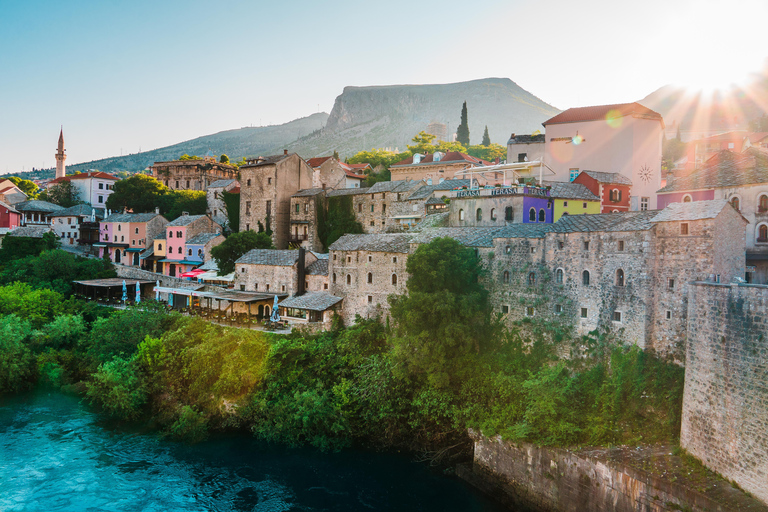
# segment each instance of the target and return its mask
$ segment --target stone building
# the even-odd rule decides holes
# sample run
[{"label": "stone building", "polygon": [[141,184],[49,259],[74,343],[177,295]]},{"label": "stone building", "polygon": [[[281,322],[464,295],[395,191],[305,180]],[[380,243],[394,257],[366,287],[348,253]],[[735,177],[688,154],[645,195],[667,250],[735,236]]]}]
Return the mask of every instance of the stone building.
[{"label": "stone building", "polygon": [[329,254],[312,253],[318,259],[306,266],[305,279],[305,289],[309,292],[329,292]]},{"label": "stone building", "polygon": [[492,163],[460,152],[436,152],[432,154],[416,154],[393,165],[389,169],[393,181],[410,180],[424,180],[428,185],[440,183],[445,180],[454,179],[456,173],[474,167],[492,165]]},{"label": "stone building", "polygon": [[522,186],[464,189],[450,191],[449,222],[451,226],[468,227],[499,227],[516,223],[552,223],[554,212],[554,202],[550,195],[550,190],[545,187],[540,187],[533,185]]},{"label": "stone building", "polygon": [[251,159],[239,169],[241,174],[240,231],[258,230],[261,224],[266,231],[271,231],[274,245],[279,249],[285,249],[289,246],[291,196],[299,191],[312,187],[314,170],[295,153],[288,154],[286,149],[285,154]]},{"label": "stone building", "polygon": [[207,191],[210,184],[220,180],[237,180],[238,169],[234,166],[218,162],[214,157],[207,156],[202,160],[181,160],[161,162],[155,162],[151,168],[153,177],[173,190],[190,190]]},{"label": "stone building", "polygon": [[308,250],[317,251],[323,251],[323,245],[318,235],[318,221],[317,216],[318,208],[326,208],[325,199],[325,191],[320,188],[312,188],[298,191],[290,197],[290,227],[289,244],[293,247],[301,246]]},{"label": "stone building", "polygon": [[222,226],[227,227],[228,223],[228,216],[222,193],[226,191],[230,193],[235,189],[239,188],[239,182],[234,179],[216,180],[208,186],[206,197],[208,206],[206,213],[217,223]]},{"label": "stone building", "polygon": [[357,219],[361,224],[366,233],[380,233],[401,231],[404,218],[403,215],[410,215],[412,206],[407,202],[407,198],[418,189],[424,185],[423,181],[405,180],[401,181],[387,181],[375,183],[371,188],[359,190],[366,192],[353,195],[353,208]]},{"label": "stone building", "polygon": [[302,258],[299,250],[287,250],[253,249],[235,261],[235,287],[242,291],[272,293],[282,297],[292,296],[298,294],[303,294],[306,289],[306,282],[299,276],[305,274],[305,269],[317,261],[317,256],[311,252],[305,252]]},{"label": "stone building", "polygon": [[353,166],[340,161],[330,155],[329,157],[317,157],[307,160],[308,165],[312,167],[314,172],[313,179],[313,188],[328,189],[334,190],[348,188],[360,188],[365,176],[357,170],[359,166]]},{"label": "stone building", "polygon": [[14,204],[15,210],[21,214],[21,226],[42,225],[50,225],[51,221],[51,216],[53,213],[65,209],[56,204],[41,200],[29,200]]},{"label": "stone building", "polygon": [[508,163],[516,162],[535,161],[540,160],[544,157],[545,151],[545,134],[527,135],[517,135],[513,133],[507,143],[507,151],[508,149],[507,160]]}]

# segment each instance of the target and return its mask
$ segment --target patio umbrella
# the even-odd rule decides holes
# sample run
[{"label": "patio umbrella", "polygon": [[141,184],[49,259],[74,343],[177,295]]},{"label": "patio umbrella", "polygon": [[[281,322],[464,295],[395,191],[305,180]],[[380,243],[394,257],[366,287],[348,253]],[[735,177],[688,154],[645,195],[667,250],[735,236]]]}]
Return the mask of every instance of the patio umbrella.
[{"label": "patio umbrella", "polygon": [[122,282],[122,301],[125,303],[127,300],[127,287],[126,282],[124,279]]},{"label": "patio umbrella", "polygon": [[276,294],[274,297],[274,301],[272,313],[270,317],[270,321],[275,322],[275,323],[280,321],[280,318],[278,304],[278,298]]},{"label": "patio umbrella", "polygon": [[160,287],[159,280],[156,281],[156,286],[155,290],[156,298],[155,296],[156,301],[159,301],[160,299],[160,293],[158,289]]},{"label": "patio umbrella", "polygon": [[135,303],[140,303],[140,295],[141,293],[140,284],[137,280],[135,287],[136,285]]}]

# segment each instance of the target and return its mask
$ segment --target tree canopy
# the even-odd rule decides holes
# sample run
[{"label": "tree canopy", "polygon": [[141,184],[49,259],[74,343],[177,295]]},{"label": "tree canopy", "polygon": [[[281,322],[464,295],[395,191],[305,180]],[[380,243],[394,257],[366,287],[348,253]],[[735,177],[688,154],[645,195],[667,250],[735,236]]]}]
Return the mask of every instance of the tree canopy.
[{"label": "tree canopy", "polygon": [[231,193],[227,191],[223,191],[221,196],[225,206],[228,222],[229,231],[235,233],[239,231],[240,215],[240,193]]},{"label": "tree canopy", "polygon": [[38,198],[66,208],[82,203],[79,191],[70,181],[63,181],[50,187],[38,195]]},{"label": "tree canopy", "polygon": [[218,274],[223,275],[229,274],[235,271],[235,261],[252,249],[275,249],[271,237],[265,232],[257,232],[251,230],[232,234],[221,244],[211,249],[211,255],[215,259],[219,269]]},{"label": "tree canopy", "polygon": [[154,211],[155,207],[160,206],[160,197],[168,193],[170,189],[154,178],[150,176],[142,174],[136,174],[128,178],[117,182],[113,186],[113,192],[108,197],[106,203],[106,207],[112,210],[122,211],[125,208],[131,209],[136,213],[145,213]]},{"label": "tree canopy", "polygon": [[39,192],[39,188],[33,181],[13,176],[8,178],[8,180],[15,184],[15,185],[27,195],[29,199],[35,199]]}]

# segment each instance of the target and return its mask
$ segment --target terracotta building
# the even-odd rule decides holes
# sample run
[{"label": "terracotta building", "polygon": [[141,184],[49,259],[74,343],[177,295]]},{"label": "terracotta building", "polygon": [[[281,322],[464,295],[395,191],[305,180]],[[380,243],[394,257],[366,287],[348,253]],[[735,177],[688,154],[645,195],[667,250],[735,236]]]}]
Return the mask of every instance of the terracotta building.
[{"label": "terracotta building", "polygon": [[436,152],[432,154],[415,154],[389,167],[392,181],[407,180],[424,180],[427,185],[437,184],[446,180],[454,179],[456,173],[475,167],[488,165],[492,165],[492,162],[485,161],[460,152]]}]

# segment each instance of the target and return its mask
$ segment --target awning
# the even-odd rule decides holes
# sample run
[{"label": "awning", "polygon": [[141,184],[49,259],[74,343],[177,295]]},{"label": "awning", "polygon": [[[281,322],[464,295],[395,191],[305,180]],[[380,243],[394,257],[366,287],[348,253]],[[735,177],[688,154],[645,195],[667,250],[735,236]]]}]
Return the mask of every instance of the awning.
[{"label": "awning", "polygon": [[130,248],[126,249],[126,252],[141,252],[145,250],[144,248]]},{"label": "awning", "polygon": [[196,277],[200,274],[202,274],[206,272],[205,270],[195,269],[181,274],[177,277],[183,277],[181,278],[190,277]]},{"label": "awning", "polygon": [[217,292],[211,291],[197,291],[204,286],[200,286],[193,288],[181,288],[159,287],[155,286],[154,292],[169,293],[194,297],[215,299],[220,301],[237,302],[273,301],[276,294],[279,300],[288,296],[287,294],[258,293],[250,292],[226,291]]},{"label": "awning", "polygon": [[210,281],[233,282],[235,279],[235,272],[223,276],[219,276],[215,270],[213,271],[205,271],[202,273],[195,276],[198,280],[206,281]]},{"label": "awning", "polygon": [[170,259],[169,259],[166,258],[164,259],[159,260],[159,262],[167,262],[176,264],[189,265],[202,265],[203,261],[178,260]]}]

